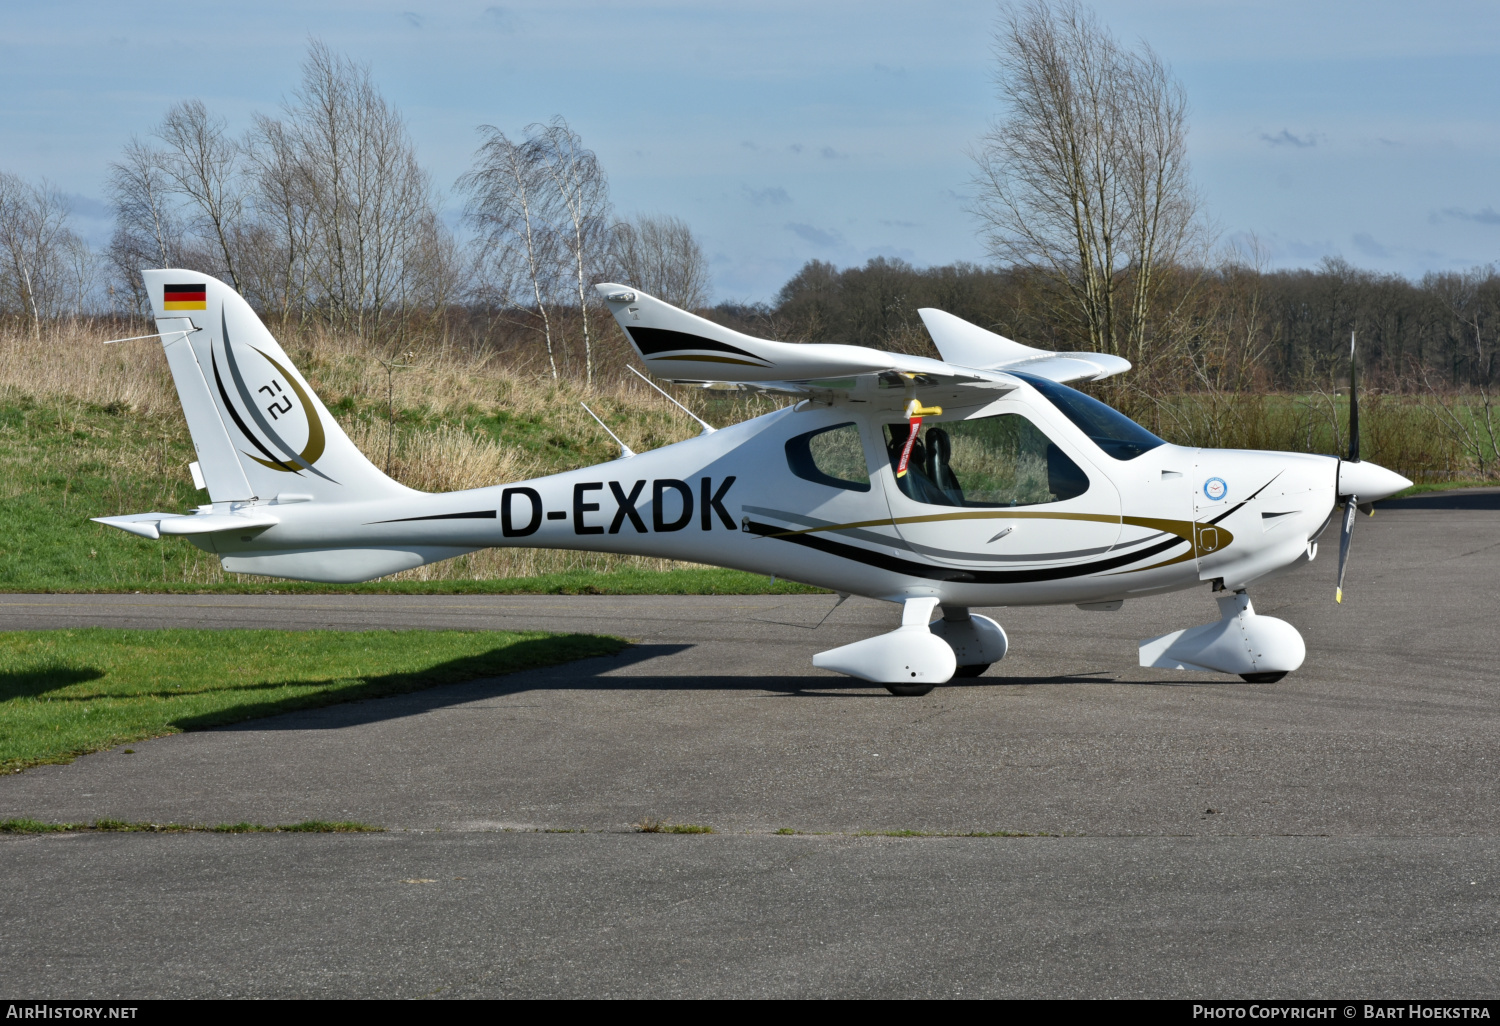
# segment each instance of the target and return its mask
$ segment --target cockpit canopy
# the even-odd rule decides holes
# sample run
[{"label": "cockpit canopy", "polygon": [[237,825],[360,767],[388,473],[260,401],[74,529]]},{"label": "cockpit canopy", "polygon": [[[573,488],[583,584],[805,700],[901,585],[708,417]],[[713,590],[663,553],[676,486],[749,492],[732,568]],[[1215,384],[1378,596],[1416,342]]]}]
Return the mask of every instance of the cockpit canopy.
[{"label": "cockpit canopy", "polygon": [[1011,372],[1015,376],[1031,385],[1110,457],[1127,462],[1165,443],[1162,439],[1104,403],[1066,385],[1028,374]]}]

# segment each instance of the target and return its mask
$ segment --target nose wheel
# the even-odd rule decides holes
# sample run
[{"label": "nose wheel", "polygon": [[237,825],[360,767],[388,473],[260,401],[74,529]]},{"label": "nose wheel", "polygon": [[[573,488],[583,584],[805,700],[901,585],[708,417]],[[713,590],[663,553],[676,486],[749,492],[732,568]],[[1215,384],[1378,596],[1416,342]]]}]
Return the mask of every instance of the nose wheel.
[{"label": "nose wheel", "polygon": [[934,689],[935,685],[886,685],[887,690],[892,694],[899,697],[920,697],[928,694]]},{"label": "nose wheel", "polygon": [[1264,684],[1275,683],[1287,676],[1287,671],[1279,671],[1275,672],[1265,672],[1240,674],[1243,680],[1252,683],[1262,683]]}]

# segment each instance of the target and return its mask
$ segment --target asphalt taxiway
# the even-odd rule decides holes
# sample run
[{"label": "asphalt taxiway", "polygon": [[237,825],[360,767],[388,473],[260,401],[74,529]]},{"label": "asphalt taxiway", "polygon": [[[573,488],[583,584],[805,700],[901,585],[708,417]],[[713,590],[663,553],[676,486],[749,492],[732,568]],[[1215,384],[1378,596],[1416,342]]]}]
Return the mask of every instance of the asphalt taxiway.
[{"label": "asphalt taxiway", "polygon": [[[812,668],[811,654],[895,626],[896,607],[853,599],[827,616],[833,597],[0,596],[0,628],[221,626],[538,628],[619,634],[638,643],[615,657],[159,739],[0,779],[0,818],[218,823],[353,818],[388,828],[380,835],[86,835],[0,838],[8,885],[0,895],[0,961],[12,992],[60,997],[182,995],[676,995],[1495,996],[1500,939],[1500,666],[1492,606],[1500,574],[1500,492],[1407,499],[1358,524],[1344,606],[1333,604],[1333,539],[1315,563],[1251,590],[1257,610],[1296,624],[1309,644],[1305,668],[1274,685],[1135,667],[1135,641],[1216,616],[1207,590],[1133,601],[1115,614],[1051,608],[991,611],[1009,630],[1012,654],[987,675],[908,700]],[[713,826],[713,835],[638,834],[632,826],[648,820]]]}]

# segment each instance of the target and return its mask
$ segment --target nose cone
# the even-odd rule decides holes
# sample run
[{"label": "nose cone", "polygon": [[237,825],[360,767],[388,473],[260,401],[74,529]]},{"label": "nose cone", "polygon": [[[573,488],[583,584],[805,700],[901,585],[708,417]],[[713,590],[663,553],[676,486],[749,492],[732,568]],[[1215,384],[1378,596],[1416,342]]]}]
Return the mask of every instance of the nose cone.
[{"label": "nose cone", "polygon": [[1371,502],[1386,498],[1412,485],[1411,481],[1393,471],[1369,462],[1358,462],[1340,461],[1338,475],[1338,495],[1343,496],[1357,496],[1361,502]]}]

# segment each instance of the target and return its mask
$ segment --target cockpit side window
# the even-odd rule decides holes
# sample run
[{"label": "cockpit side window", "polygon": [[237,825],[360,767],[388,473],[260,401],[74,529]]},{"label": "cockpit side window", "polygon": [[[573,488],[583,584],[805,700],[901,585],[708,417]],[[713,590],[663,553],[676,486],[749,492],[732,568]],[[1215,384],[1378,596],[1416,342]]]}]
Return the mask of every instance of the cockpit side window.
[{"label": "cockpit side window", "polygon": [[[1027,418],[1016,412],[975,419],[931,424],[920,429],[907,464],[907,472],[896,479],[899,488],[908,498],[928,504],[967,507],[1001,507],[1031,505],[1062,501],[1082,495],[1089,487],[1088,475]],[[896,470],[909,433],[907,423],[886,424],[885,434],[892,470]]]},{"label": "cockpit side window", "polygon": [[1065,385],[1024,373],[1016,373],[1017,377],[1032,385],[1109,456],[1118,460],[1130,460],[1166,442],[1106,404]]},{"label": "cockpit side window", "polygon": [[854,423],[847,423],[795,436],[784,443],[789,467],[797,477],[831,487],[860,491],[870,491],[870,476],[858,428]]}]

